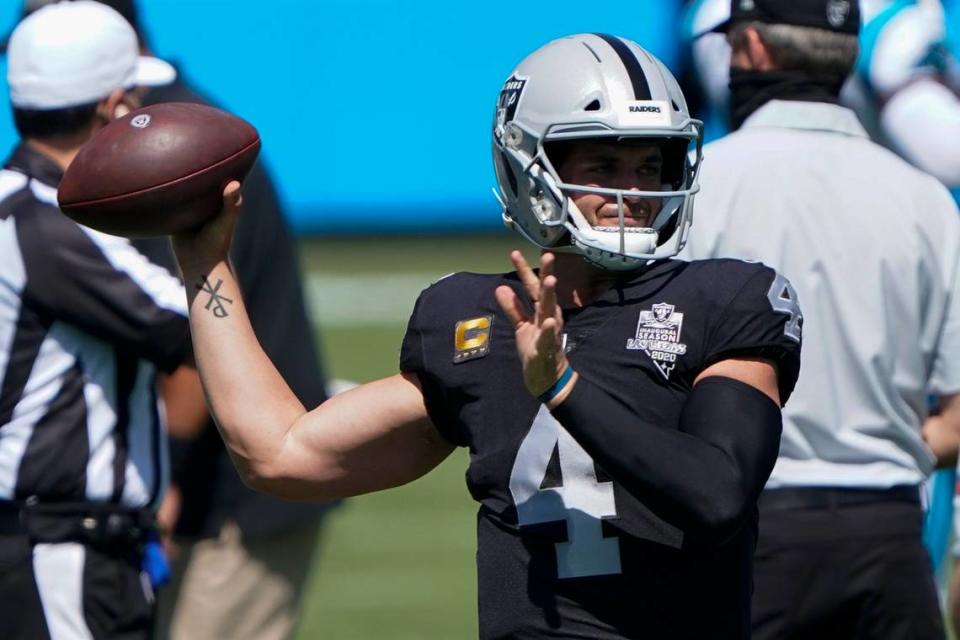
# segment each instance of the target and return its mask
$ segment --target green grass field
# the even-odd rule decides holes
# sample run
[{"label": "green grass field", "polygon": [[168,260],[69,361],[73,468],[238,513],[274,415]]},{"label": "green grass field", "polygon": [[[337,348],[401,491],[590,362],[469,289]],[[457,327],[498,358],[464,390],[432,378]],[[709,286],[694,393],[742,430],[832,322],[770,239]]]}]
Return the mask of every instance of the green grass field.
[{"label": "green grass field", "polygon": [[[404,487],[350,500],[329,519],[305,598],[305,610],[298,638],[348,640],[383,639],[450,640],[476,638],[475,506],[465,488],[466,453],[461,449],[426,477]],[[490,272],[509,270],[508,251],[518,246],[531,256],[518,237],[506,233],[498,236],[365,239],[304,242],[302,249],[308,299],[319,328],[327,371],[334,377],[365,381],[394,373],[407,317],[419,291],[433,280],[454,270]]]}]

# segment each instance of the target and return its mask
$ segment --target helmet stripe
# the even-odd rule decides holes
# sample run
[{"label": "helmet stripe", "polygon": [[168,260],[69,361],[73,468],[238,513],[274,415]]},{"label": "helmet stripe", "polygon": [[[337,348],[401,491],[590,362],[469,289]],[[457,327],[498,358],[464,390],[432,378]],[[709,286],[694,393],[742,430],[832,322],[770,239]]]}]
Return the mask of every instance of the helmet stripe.
[{"label": "helmet stripe", "polygon": [[651,100],[652,98],[649,85],[640,63],[638,59],[625,42],[618,37],[606,34],[596,33],[594,35],[602,39],[612,47],[617,54],[624,65],[631,82],[636,100]]}]

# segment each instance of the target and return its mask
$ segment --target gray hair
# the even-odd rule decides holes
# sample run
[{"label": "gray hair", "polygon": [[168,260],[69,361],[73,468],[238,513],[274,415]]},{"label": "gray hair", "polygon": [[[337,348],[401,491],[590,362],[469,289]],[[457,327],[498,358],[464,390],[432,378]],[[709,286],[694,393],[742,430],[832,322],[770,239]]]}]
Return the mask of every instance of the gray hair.
[{"label": "gray hair", "polygon": [[855,35],[836,33],[820,28],[781,24],[771,24],[754,21],[739,21],[732,25],[728,34],[728,41],[735,50],[739,47],[745,46],[747,29],[753,28],[769,51],[774,63],[780,70],[809,72],[814,75],[836,78],[840,83],[848,76],[855,64],[859,51],[858,39]]}]

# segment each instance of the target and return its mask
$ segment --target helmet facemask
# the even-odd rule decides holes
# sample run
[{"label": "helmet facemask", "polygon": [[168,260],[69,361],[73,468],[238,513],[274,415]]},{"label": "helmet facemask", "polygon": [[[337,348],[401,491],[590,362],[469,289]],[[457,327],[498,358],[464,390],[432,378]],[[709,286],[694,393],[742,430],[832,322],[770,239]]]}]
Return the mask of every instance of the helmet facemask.
[{"label": "helmet facemask", "polygon": [[[537,141],[532,154],[520,145],[513,149],[505,148],[497,171],[514,169],[516,178],[507,179],[518,198],[500,197],[507,226],[518,231],[529,241],[544,249],[581,254],[588,260],[606,269],[633,269],[649,261],[671,257],[682,249],[691,223],[693,196],[699,189],[697,182],[702,146],[699,130],[679,135],[675,132],[661,132],[657,135],[607,131],[589,137],[547,136]],[[659,189],[646,191],[571,183],[563,180],[560,173],[570,145],[613,140],[620,144],[658,148],[662,155],[662,172]],[[617,224],[592,226],[575,201],[580,194],[595,194],[617,204]],[[653,219],[648,226],[636,226],[627,216],[625,203],[637,203],[642,208],[654,208]],[[531,215],[513,217],[510,200],[518,201],[522,194]],[[511,141],[523,137],[515,127]],[[646,207],[637,201],[646,201]]]}]

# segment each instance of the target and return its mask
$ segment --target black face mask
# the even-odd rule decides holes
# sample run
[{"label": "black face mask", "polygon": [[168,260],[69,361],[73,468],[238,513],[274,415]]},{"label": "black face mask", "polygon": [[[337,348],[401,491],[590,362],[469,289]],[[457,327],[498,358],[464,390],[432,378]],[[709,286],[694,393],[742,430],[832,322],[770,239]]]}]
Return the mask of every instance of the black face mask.
[{"label": "black face mask", "polygon": [[777,99],[786,100],[837,103],[841,84],[832,79],[828,80],[816,77],[807,72],[787,71],[768,71],[764,72],[735,68],[731,68],[730,75],[731,124],[733,129],[738,129],[751,114],[771,100]]}]

